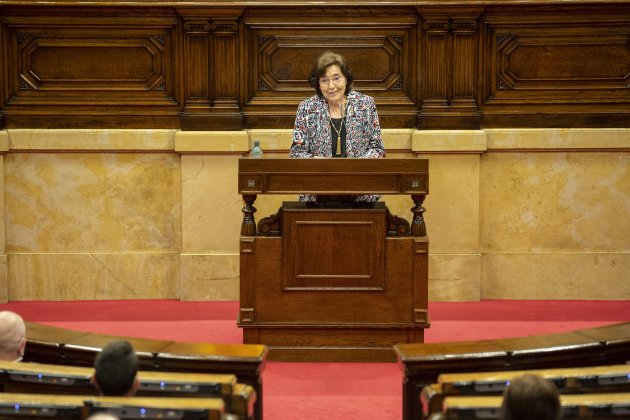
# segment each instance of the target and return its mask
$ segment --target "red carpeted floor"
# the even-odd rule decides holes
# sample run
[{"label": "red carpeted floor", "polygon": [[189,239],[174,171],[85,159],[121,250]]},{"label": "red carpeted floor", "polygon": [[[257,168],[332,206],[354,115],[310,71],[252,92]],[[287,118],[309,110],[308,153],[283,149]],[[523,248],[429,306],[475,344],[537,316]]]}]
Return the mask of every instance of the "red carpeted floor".
[{"label": "red carpeted floor", "polygon": [[[289,363],[269,362],[263,374],[264,388],[264,416],[267,420],[307,418],[311,420],[338,419],[374,419],[385,420],[402,418],[402,375],[396,363]],[[196,342],[241,343],[241,333],[235,322],[238,309],[238,302],[183,302],[172,300],[140,300],[134,301],[24,302],[16,302],[0,305],[0,309],[9,309],[20,313],[26,320],[60,327],[114,335]],[[566,331],[603,325],[630,320],[630,301],[484,301],[456,303],[432,302],[429,306],[432,326],[425,334],[425,342],[438,342],[489,339]]]}]

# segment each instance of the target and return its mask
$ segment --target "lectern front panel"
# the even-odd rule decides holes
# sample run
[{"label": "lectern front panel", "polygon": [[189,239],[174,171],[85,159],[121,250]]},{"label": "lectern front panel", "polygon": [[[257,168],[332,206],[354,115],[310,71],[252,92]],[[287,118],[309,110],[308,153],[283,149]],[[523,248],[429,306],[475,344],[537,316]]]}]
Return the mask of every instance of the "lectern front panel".
[{"label": "lectern front panel", "polygon": [[300,203],[285,203],[283,207],[284,258],[283,270],[284,290],[383,290],[385,286],[384,265],[384,244],[386,221],[386,211],[382,202],[370,209],[345,209],[320,211],[306,208]]}]

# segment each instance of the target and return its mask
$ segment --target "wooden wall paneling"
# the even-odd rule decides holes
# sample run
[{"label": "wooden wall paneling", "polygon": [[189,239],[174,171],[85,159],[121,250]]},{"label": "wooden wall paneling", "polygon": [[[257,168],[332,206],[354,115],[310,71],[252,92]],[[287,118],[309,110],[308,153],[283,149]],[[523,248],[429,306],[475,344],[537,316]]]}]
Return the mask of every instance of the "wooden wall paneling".
[{"label": "wooden wall paneling", "polygon": [[484,72],[481,103],[485,126],[500,127],[546,127],[627,126],[630,121],[630,42],[630,5],[603,6],[586,5],[578,9],[553,7],[489,8],[484,16]]},{"label": "wooden wall paneling", "polygon": [[375,97],[382,126],[387,127],[415,127],[417,118],[415,70],[416,60],[410,58],[416,48],[416,32],[417,18],[413,8],[382,8],[368,9],[332,6],[320,9],[286,9],[280,13],[275,9],[263,9],[249,10],[244,16],[246,58],[248,62],[243,107],[246,126],[250,128],[266,128],[270,126],[289,128],[293,126],[295,112],[300,101],[315,93],[306,80],[314,61],[320,54],[329,49],[341,53],[348,61],[355,77],[354,89]]},{"label": "wooden wall paneling", "polygon": [[[239,24],[235,16],[228,16],[212,22],[213,41],[213,59],[214,65],[212,73],[214,77],[215,89],[215,96],[213,109],[215,113],[215,120],[218,119],[219,129],[228,130],[238,130],[243,128],[243,119],[239,104],[239,79],[243,73],[240,68],[238,45],[238,37]],[[242,11],[238,11],[239,16]],[[216,113],[220,114],[220,117]]]},{"label": "wooden wall paneling", "polygon": [[137,127],[149,125],[153,127],[173,127],[179,125],[176,118],[178,107],[176,74],[172,68],[175,44],[174,36],[178,20],[173,14],[155,10],[52,8],[54,9],[5,8],[2,18],[6,29],[5,33],[10,42],[5,52],[5,59],[11,64],[5,77],[10,79],[8,99],[3,110],[8,127],[31,126],[48,128],[107,127]]},{"label": "wooden wall paneling", "polygon": [[444,8],[418,8],[422,21],[421,46],[421,97],[422,101],[418,127],[430,129],[453,128],[479,128],[480,116],[476,101],[477,94],[478,18],[482,10],[477,8],[454,9],[445,13]]},{"label": "wooden wall paneling", "polygon": [[186,130],[239,130],[243,128],[241,112],[238,101],[239,96],[238,83],[241,74],[238,56],[238,41],[239,25],[238,20],[243,11],[241,8],[225,9],[201,8],[197,9],[179,9],[178,11],[184,21],[185,41],[185,58],[183,67],[186,81],[186,103],[181,118],[181,129]]},{"label": "wooden wall paneling", "polygon": [[504,127],[626,127],[630,122],[630,5],[626,2],[539,5],[535,2],[437,4],[417,6],[410,2],[356,6],[352,4],[318,5],[314,3],[284,7],[269,3],[212,5],[171,2],[166,6],[157,2],[135,3],[111,1],[99,6],[52,0],[45,5],[0,0],[0,45],[2,49],[0,128],[179,128],[187,130],[240,130],[244,128],[291,128],[299,102],[314,93],[305,80],[315,57],[329,48],[346,55],[355,73],[356,89],[375,97],[383,128],[462,129]]},{"label": "wooden wall paneling", "polygon": [[480,128],[480,115],[476,101],[477,91],[478,32],[478,21],[479,13],[470,15],[456,16],[451,21],[451,29],[453,33],[453,85],[450,105],[451,113],[455,113],[458,123],[458,128]]},{"label": "wooden wall paneling", "polygon": [[209,75],[210,67],[210,16],[202,11],[183,10],[179,12],[183,19],[184,37],[184,62],[182,68],[185,87],[185,104],[181,119],[181,129],[196,129],[208,121],[212,104]]}]

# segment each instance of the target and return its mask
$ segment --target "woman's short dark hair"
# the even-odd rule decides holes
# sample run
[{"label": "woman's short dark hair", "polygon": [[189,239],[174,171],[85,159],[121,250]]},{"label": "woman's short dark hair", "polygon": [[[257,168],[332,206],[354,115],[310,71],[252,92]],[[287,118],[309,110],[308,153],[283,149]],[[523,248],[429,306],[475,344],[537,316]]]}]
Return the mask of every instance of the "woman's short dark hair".
[{"label": "woman's short dark hair", "polygon": [[326,74],[326,70],[332,65],[338,65],[346,80],[346,87],[344,95],[347,95],[352,89],[353,76],[352,72],[349,68],[344,57],[331,51],[327,51],[316,60],[310,73],[308,79],[309,84],[316,90],[318,96],[322,97],[323,95],[320,86],[319,80]]}]

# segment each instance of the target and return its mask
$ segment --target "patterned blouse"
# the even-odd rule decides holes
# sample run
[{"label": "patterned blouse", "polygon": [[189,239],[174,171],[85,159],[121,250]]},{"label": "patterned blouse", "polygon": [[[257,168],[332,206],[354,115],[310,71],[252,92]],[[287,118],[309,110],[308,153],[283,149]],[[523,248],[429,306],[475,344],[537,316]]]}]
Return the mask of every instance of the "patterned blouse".
[{"label": "patterned blouse", "polygon": [[[346,145],[347,157],[356,158],[381,158],[386,156],[382,141],[380,126],[375,104],[373,98],[355,91],[350,91],[347,96],[346,124]],[[290,157],[298,158],[323,157],[332,157],[332,136],[326,99],[316,95],[303,101],[298,108],[295,123]]]},{"label": "patterned blouse", "polygon": [[[386,153],[382,143],[381,131],[375,103],[373,98],[355,91],[350,91],[347,96],[346,123],[346,152],[348,158],[384,158]],[[290,154],[294,158],[333,157],[331,126],[326,99],[315,95],[303,101],[299,106],[297,111]],[[380,196],[376,195],[353,196],[354,201],[377,201]],[[317,201],[317,197],[312,195],[300,195],[300,201]]]}]

